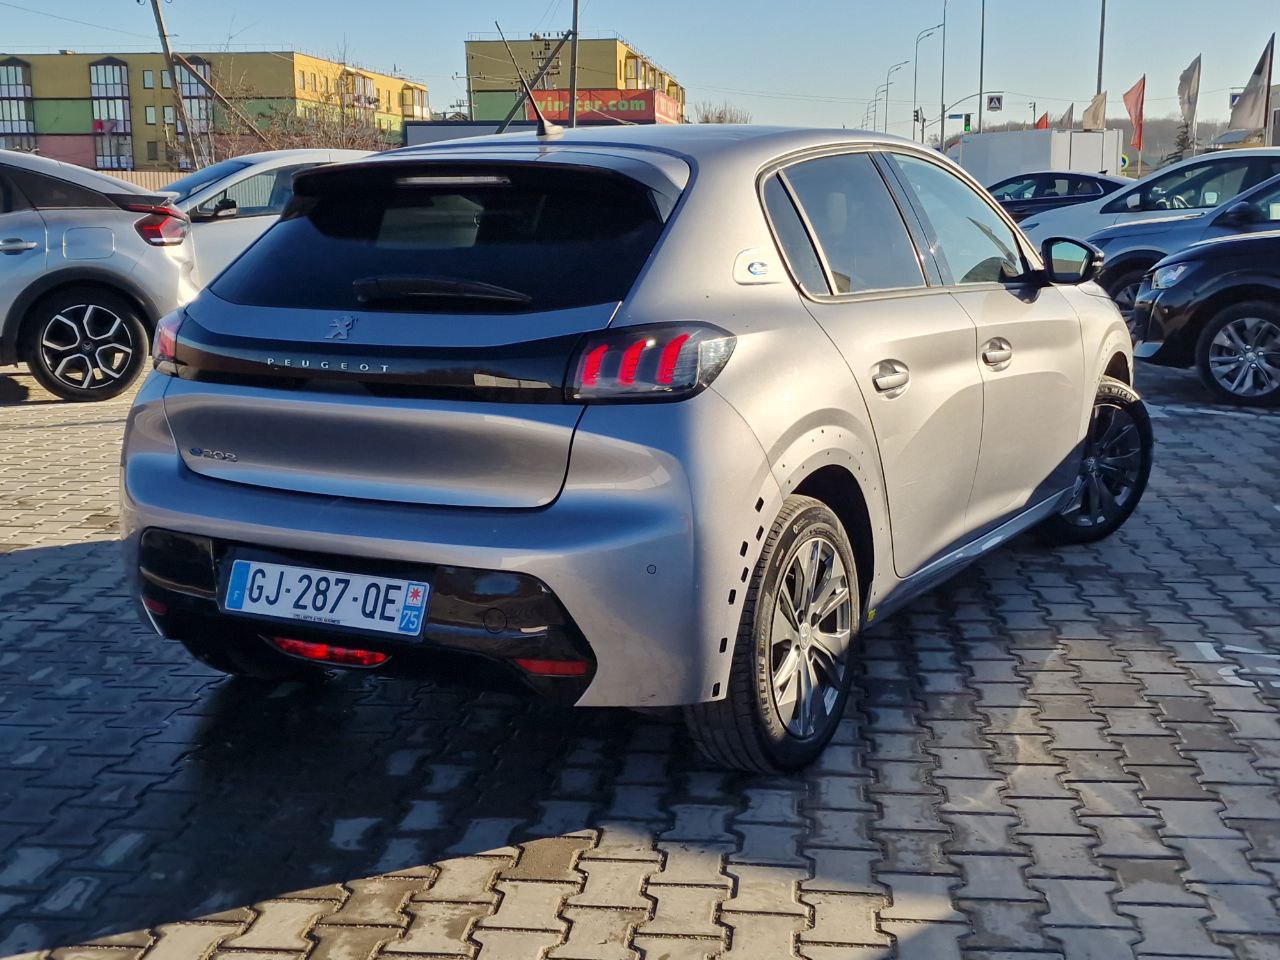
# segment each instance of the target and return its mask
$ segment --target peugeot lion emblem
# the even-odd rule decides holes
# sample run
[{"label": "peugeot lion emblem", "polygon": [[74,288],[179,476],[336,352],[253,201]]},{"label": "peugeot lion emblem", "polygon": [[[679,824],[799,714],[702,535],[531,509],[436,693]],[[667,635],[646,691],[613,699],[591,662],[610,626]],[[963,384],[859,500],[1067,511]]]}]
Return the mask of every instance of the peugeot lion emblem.
[{"label": "peugeot lion emblem", "polygon": [[332,328],[325,338],[326,339],[345,340],[349,339],[349,334],[357,319],[355,316],[347,315],[342,315],[331,320],[330,325]]}]

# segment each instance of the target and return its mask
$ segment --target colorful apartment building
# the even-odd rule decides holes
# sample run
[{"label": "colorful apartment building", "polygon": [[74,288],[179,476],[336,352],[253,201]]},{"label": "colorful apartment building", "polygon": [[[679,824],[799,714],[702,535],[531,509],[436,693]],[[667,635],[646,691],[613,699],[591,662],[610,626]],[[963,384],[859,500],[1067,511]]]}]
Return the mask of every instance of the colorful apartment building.
[{"label": "colorful apartment building", "polygon": [[[173,83],[161,53],[80,53],[65,51],[56,54],[0,55],[0,147],[23,150],[101,170],[172,169],[189,165]],[[303,114],[316,110],[356,110],[372,124],[388,132],[388,142],[399,142],[404,121],[431,118],[428,91],[423,83],[293,51],[184,53],[191,66],[249,116],[261,118],[275,111]],[[234,127],[208,89],[180,64],[175,78],[195,135]]]},{"label": "colorful apartment building", "polygon": [[[578,57],[579,123],[654,122],[680,122],[684,115],[686,91],[672,75],[618,35],[580,40]],[[465,44],[468,85],[472,121],[503,120],[516,102],[520,82],[502,40],[474,34]],[[567,91],[570,86],[570,48],[567,43],[553,56],[559,37],[534,36],[509,40],[511,51],[526,79],[532,80],[549,59],[551,64],[537,88],[548,91]],[[539,104],[557,103],[564,98],[538,96]]]}]

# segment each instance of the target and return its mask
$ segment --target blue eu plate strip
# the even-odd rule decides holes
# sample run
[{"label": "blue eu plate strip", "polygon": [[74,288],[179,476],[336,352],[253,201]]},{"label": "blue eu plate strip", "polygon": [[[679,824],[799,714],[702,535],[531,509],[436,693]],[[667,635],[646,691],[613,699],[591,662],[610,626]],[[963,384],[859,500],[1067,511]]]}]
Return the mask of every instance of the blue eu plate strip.
[{"label": "blue eu plate strip", "polygon": [[225,607],[229,609],[239,609],[243,607],[250,570],[250,563],[243,560],[238,560],[234,563],[226,594]]}]

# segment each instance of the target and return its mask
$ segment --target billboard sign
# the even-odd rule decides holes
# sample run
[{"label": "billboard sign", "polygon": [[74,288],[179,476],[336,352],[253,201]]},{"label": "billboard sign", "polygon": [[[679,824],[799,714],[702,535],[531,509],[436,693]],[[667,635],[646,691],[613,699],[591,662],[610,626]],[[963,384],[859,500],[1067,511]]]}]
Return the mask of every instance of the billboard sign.
[{"label": "billboard sign", "polygon": [[[643,124],[672,124],[682,122],[680,102],[663,92],[645,89],[631,90],[597,88],[578,90],[577,119],[580,124],[587,125],[638,123]],[[533,96],[548,121],[562,123],[569,119],[569,95],[567,90],[533,90]],[[526,103],[525,110],[527,119],[536,119],[532,107]]]}]

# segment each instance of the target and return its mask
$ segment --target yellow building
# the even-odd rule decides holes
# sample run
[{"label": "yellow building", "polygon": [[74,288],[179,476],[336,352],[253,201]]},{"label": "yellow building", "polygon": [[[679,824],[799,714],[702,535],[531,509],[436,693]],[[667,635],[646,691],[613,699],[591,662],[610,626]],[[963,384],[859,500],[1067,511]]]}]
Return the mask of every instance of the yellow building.
[{"label": "yellow building", "polygon": [[[590,90],[656,90],[676,100],[681,117],[685,106],[685,90],[668,71],[659,66],[628,42],[617,35],[598,39],[582,39],[579,44],[578,63],[578,88]],[[501,38],[473,35],[465,44],[468,85],[473,120],[503,120],[518,97],[519,82]],[[527,39],[514,39],[509,41],[514,56],[526,78],[532,80],[555,49],[560,38],[535,35]],[[539,87],[550,90],[567,90],[570,85],[570,46],[567,42],[554,59]]]},{"label": "yellow building", "polygon": [[[187,164],[173,82],[160,53],[83,54],[65,50],[58,54],[0,55],[0,147],[37,151],[45,156],[103,170],[170,169]],[[404,120],[431,119],[427,89],[422,83],[292,51],[183,53],[195,69],[248,115],[261,118],[275,111],[301,114],[320,109],[356,110],[368,122],[386,131],[388,142],[400,143]],[[177,82],[195,134],[234,129],[223,109],[185,67],[177,67]]]}]

